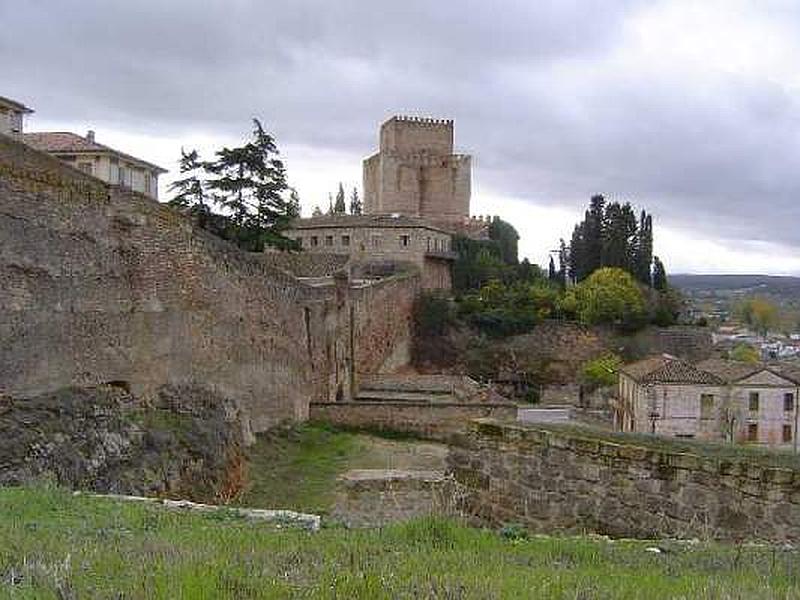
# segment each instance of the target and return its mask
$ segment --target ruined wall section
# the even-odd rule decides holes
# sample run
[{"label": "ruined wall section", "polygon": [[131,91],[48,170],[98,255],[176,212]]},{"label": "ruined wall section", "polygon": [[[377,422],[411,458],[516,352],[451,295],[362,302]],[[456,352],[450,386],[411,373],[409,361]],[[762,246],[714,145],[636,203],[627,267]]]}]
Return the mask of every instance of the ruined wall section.
[{"label": "ruined wall section", "polygon": [[168,207],[139,194],[114,188],[40,153],[0,135],[0,340],[0,393],[22,398],[71,386],[87,386],[121,381],[139,396],[146,397],[165,385],[203,385],[240,403],[256,432],[284,420],[306,419],[309,400],[333,401],[350,380],[351,324],[366,341],[359,348],[364,372],[375,372],[395,352],[391,342],[406,339],[411,299],[419,278],[354,291],[353,312],[346,280],[333,285],[312,287],[193,226],[190,221]]}]

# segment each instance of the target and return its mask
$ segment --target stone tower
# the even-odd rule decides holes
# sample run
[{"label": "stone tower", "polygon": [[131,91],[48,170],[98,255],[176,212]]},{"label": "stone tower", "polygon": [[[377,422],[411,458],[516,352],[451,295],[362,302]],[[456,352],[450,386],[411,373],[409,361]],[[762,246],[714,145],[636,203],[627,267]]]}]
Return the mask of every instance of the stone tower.
[{"label": "stone tower", "polygon": [[441,224],[460,224],[469,219],[471,184],[471,156],[453,153],[453,121],[436,119],[396,116],[383,123],[380,130],[380,146],[378,152],[363,162],[364,209],[367,214],[384,214],[393,213],[422,218]]}]

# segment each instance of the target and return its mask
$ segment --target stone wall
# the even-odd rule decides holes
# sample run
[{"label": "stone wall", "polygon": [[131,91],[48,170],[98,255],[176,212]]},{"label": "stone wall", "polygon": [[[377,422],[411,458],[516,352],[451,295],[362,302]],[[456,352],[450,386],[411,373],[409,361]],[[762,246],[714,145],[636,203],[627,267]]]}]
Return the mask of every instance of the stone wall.
[{"label": "stone wall", "polygon": [[435,403],[402,401],[374,401],[370,402],[311,403],[309,419],[338,426],[384,431],[406,433],[432,440],[448,441],[466,432],[472,419],[487,418],[512,421],[516,419],[517,405],[505,403],[489,403],[485,404],[440,402]]},{"label": "stone wall", "polygon": [[664,446],[638,444],[621,436],[604,438],[576,430],[505,424],[483,419],[472,424],[468,435],[461,437],[448,456],[448,466],[467,494],[465,508],[480,521],[494,524],[516,522],[536,531],[590,531],[624,537],[674,536],[731,539],[748,538],[800,542],[800,470],[764,467],[753,458],[728,460],[705,454],[699,446],[696,454],[681,453]]},{"label": "stone wall", "polygon": [[451,479],[438,471],[379,470],[352,470],[338,478],[335,505],[330,517],[350,527],[377,527],[429,515],[446,515],[455,514],[457,505],[456,496],[457,490]]},{"label": "stone wall", "polygon": [[152,397],[163,385],[201,385],[238,402],[256,432],[286,420],[306,419],[309,400],[335,400],[349,395],[354,352],[359,372],[367,374],[402,363],[407,357],[412,299],[419,286],[419,276],[409,275],[349,289],[347,279],[335,278],[323,285],[308,285],[256,255],[248,254],[194,226],[187,218],[145,196],[113,187],[4,136],[0,136],[0,340],[0,393],[20,399],[66,388],[121,382],[140,398]]}]

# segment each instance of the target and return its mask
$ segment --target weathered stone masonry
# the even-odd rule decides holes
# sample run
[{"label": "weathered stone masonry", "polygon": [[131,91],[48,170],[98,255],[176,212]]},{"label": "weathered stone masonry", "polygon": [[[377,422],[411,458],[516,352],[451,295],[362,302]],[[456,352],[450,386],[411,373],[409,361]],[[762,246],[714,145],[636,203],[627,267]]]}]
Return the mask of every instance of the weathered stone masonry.
[{"label": "weathered stone masonry", "polygon": [[570,431],[552,430],[483,420],[473,423],[470,433],[451,449],[447,464],[467,494],[466,510],[481,521],[491,523],[520,523],[536,531],[592,531],[623,537],[674,536],[687,537],[707,536],[725,539],[758,539],[800,542],[800,471],[765,467],[745,459],[733,461],[656,449],[618,440],[601,440]]},{"label": "weathered stone masonry", "polygon": [[369,374],[403,359],[402,349],[409,338],[410,304],[419,284],[417,277],[402,277],[352,291],[345,280],[329,286],[311,286],[212,236],[169,208],[137,193],[116,189],[6,137],[0,135],[0,340],[0,394],[26,398],[66,387],[121,382],[139,398],[148,398],[164,385],[202,385],[240,404],[256,432],[282,421],[306,419],[310,400],[329,401],[347,397],[357,374],[351,369],[356,355],[359,374]]}]

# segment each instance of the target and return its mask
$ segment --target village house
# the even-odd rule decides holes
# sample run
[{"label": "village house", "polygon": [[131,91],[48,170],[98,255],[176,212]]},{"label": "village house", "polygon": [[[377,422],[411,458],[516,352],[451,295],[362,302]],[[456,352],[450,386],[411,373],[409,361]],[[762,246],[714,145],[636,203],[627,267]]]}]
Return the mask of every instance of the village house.
[{"label": "village house", "polygon": [[84,137],[70,132],[35,132],[23,134],[23,141],[35,149],[46,152],[73,166],[110,184],[127,188],[158,199],[158,176],[168,171],[158,166],[114,149],[96,141],[95,132],[90,130]]},{"label": "village house", "polygon": [[0,133],[15,137],[22,135],[24,127],[24,120],[25,116],[35,111],[16,101],[0,96]]},{"label": "village house", "polygon": [[711,359],[695,364],[667,355],[645,359],[625,366],[620,371],[618,401],[615,412],[615,424],[620,431],[639,432],[683,438],[750,443],[796,449],[798,417],[797,400],[800,393],[800,371],[783,365],[752,364],[720,359]]}]

